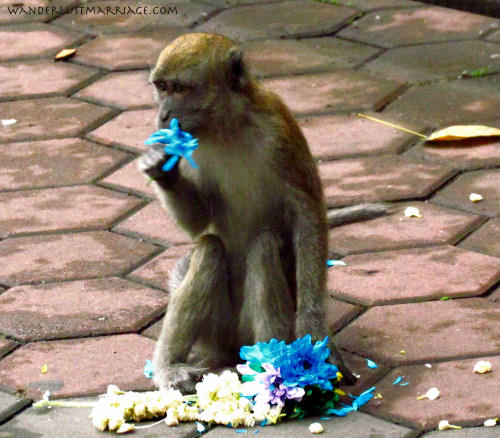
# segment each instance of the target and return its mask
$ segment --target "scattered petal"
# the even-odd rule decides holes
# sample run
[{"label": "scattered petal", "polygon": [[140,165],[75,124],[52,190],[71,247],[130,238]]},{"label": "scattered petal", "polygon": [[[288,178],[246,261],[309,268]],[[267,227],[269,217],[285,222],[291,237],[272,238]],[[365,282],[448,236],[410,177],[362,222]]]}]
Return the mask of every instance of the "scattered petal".
[{"label": "scattered petal", "polygon": [[432,368],[432,364],[428,363],[427,363],[423,365],[427,368]]},{"label": "scattered petal", "polygon": [[404,215],[407,217],[423,218],[418,208],[416,207],[407,207],[404,211]]},{"label": "scattered petal", "polygon": [[123,423],[116,431],[117,434],[122,434],[130,432],[134,430],[135,426],[134,424],[128,423]]},{"label": "scattered petal", "polygon": [[41,368],[40,372],[43,374],[46,374],[48,371],[48,365],[46,364],[44,364]]},{"label": "scattered petal", "polygon": [[482,374],[490,372],[492,370],[492,366],[491,362],[487,361],[479,361],[474,365],[473,372],[475,373]]},{"label": "scattered petal", "polygon": [[482,201],[484,199],[482,195],[477,193],[470,193],[469,196],[469,200],[474,203],[476,203]]},{"label": "scattered petal", "polygon": [[206,432],[207,430],[206,426],[205,426],[200,422],[196,422],[196,426],[197,432],[201,434]]},{"label": "scattered petal", "polygon": [[378,367],[378,365],[372,360],[367,358],[366,361],[368,368],[373,369],[377,369]]},{"label": "scattered petal", "polygon": [[392,384],[395,385],[399,384],[403,379],[402,376],[398,376],[394,381]]},{"label": "scattered petal", "polygon": [[484,421],[483,425],[486,427],[493,427],[497,425],[498,418],[494,418],[496,419],[488,419]]},{"label": "scattered petal", "polygon": [[448,141],[479,137],[500,136],[500,129],[482,125],[455,125],[436,131],[429,136],[428,135],[427,141]]},{"label": "scattered petal", "polygon": [[12,125],[18,122],[17,121],[16,119],[2,119],[1,122],[2,126],[5,127]]},{"label": "scattered petal", "polygon": [[57,61],[68,59],[76,54],[77,50],[73,48],[69,49],[64,49],[60,51],[55,55],[54,60]]},{"label": "scattered petal", "polygon": [[376,393],[374,397],[374,399],[383,399],[383,395],[380,393]]},{"label": "scattered petal", "polygon": [[146,363],[143,370],[144,376],[149,379],[152,379],[154,375],[154,366],[151,360],[146,360]]},{"label": "scattered petal", "polygon": [[441,301],[446,301],[452,299],[448,296],[444,296],[439,299]]},{"label": "scattered petal", "polygon": [[426,393],[422,395],[417,397],[417,400],[429,399],[430,400],[435,400],[440,397],[440,391],[435,387],[431,387]]},{"label": "scattered petal", "polygon": [[240,434],[247,434],[247,430],[245,429],[238,429],[234,431],[237,433]]},{"label": "scattered petal", "polygon": [[398,386],[407,386],[411,383],[409,382],[405,382],[403,383],[402,383]]},{"label": "scattered petal", "polygon": [[400,349],[399,354],[404,355],[406,354],[406,350],[401,350]]},{"label": "scattered petal", "polygon": [[327,260],[326,264],[328,267],[341,266],[347,266],[347,265],[344,261],[340,260]]},{"label": "scattered petal", "polygon": [[454,429],[462,429],[462,427],[454,425],[452,425],[446,420],[441,420],[438,425],[438,430],[443,431],[441,430]]},{"label": "scattered petal", "polygon": [[323,426],[319,423],[313,423],[308,426],[309,431],[313,434],[319,434],[323,432],[324,432],[324,430]]}]

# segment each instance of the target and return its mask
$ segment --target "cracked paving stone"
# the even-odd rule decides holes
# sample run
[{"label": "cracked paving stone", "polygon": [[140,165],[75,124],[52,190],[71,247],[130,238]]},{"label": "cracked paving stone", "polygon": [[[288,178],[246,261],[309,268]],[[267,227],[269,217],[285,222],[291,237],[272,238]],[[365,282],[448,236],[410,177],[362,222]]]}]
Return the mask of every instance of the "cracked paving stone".
[{"label": "cracked paving stone", "polygon": [[[6,237],[18,234],[91,228],[103,228],[109,226],[120,217],[141,204],[141,200],[133,196],[94,186],[74,186],[68,187],[0,193],[0,203],[3,207],[0,211],[0,237]],[[78,206],[78,214],[75,214],[75,206]]]},{"label": "cracked paving stone", "polygon": [[[10,390],[22,392],[27,398],[39,399],[46,390],[50,390],[53,398],[73,397],[106,393],[107,384],[116,384],[121,390],[153,390],[153,383],[143,375],[143,368],[146,360],[152,357],[155,341],[136,334],[119,335],[90,338],[37,342],[26,344],[5,358],[0,363],[0,384]],[[42,365],[47,365],[47,373],[41,373]]]},{"label": "cracked paving stone", "polygon": [[96,125],[103,119],[109,116],[113,111],[111,109],[64,97],[50,97],[37,99],[6,102],[0,103],[0,113],[3,117],[17,120],[16,124],[0,129],[0,142],[28,140],[32,141],[53,138],[77,136]]},{"label": "cracked paving stone", "polygon": [[428,8],[404,9],[372,12],[341,31],[338,35],[345,38],[387,48],[404,45],[429,42],[450,41],[462,39],[471,39],[476,38],[493,27],[497,21],[493,18],[440,7],[426,7]]},{"label": "cracked paving stone", "polygon": [[191,239],[177,224],[173,218],[161,207],[159,202],[155,200],[140,210],[136,213],[117,225],[114,230],[124,233],[129,233],[135,236],[139,236],[159,243],[163,245],[173,245],[190,243]]},{"label": "cracked paving stone", "polygon": [[487,223],[473,233],[460,243],[460,247],[467,249],[494,256],[500,258],[500,218],[489,220]]},{"label": "cracked paving stone", "polygon": [[[433,202],[452,207],[491,217],[500,216],[500,170],[480,170],[462,174],[454,181],[439,191],[433,198]],[[483,200],[479,202],[473,202],[469,200],[469,195],[472,193],[482,194]]]},{"label": "cracked paving stone", "polygon": [[262,82],[265,87],[277,93],[296,115],[340,110],[344,111],[365,110],[374,110],[383,106],[391,100],[393,95],[400,87],[399,83],[370,75],[364,72],[342,71],[322,73],[267,79]]},{"label": "cracked paving stone", "polygon": [[404,119],[416,120],[437,127],[442,128],[452,124],[466,124],[483,123],[487,120],[498,119],[498,109],[500,105],[500,95],[497,91],[500,86],[500,76],[493,75],[473,79],[438,82],[413,87],[393,102],[389,104],[382,115],[398,116]]},{"label": "cracked paving stone", "polygon": [[[156,123],[157,109],[147,109],[143,110],[126,111],[86,135],[91,139],[111,146],[119,146],[128,148],[136,152],[143,152],[149,148],[143,143],[151,134],[157,130]],[[152,89],[147,92],[152,94]]]},{"label": "cracked paving stone", "polygon": [[178,260],[188,255],[195,245],[182,245],[180,246],[172,246],[165,251],[131,273],[129,275],[130,278],[146,282],[151,285],[165,290],[169,290],[168,283],[170,275]]},{"label": "cracked paving stone", "polygon": [[183,29],[166,29],[162,30],[150,31],[131,34],[119,34],[101,35],[89,42],[79,47],[76,56],[73,58],[78,62],[84,64],[112,70],[141,69],[151,68],[155,65],[157,57],[163,48],[175,38],[183,33]]},{"label": "cracked paving stone", "polygon": [[113,187],[117,187],[122,189],[151,197],[156,197],[155,192],[152,184],[148,182],[147,177],[139,171],[137,164],[137,160],[134,160],[110,175],[100,181],[100,183]]},{"label": "cracked paving stone", "polygon": [[[359,156],[364,155],[375,155],[387,153],[399,153],[414,139],[414,135],[352,115],[327,115],[329,116],[302,117],[297,120],[308,142],[312,154],[317,158],[326,160]],[[408,122],[404,122],[406,127],[418,131],[422,131],[422,126],[413,124],[409,126]],[[396,119],[384,118],[385,121],[402,124]]]},{"label": "cracked paving stone", "polygon": [[[153,0],[124,0],[119,3],[120,8],[131,8],[135,11],[138,7],[142,13],[134,14],[117,13],[113,14],[67,14],[57,19],[53,23],[71,29],[76,29],[93,34],[123,33],[193,26],[202,20],[213,11],[213,7],[183,0],[177,1],[173,0],[166,3]],[[114,11],[118,4],[114,1],[98,1],[92,2],[92,7],[104,9],[111,7]]]},{"label": "cracked paving stone", "polygon": [[[0,423],[2,423],[14,415],[25,407],[30,404],[30,400],[18,398],[18,397],[2,392],[0,392]],[[3,430],[4,426],[1,427]],[[0,436],[1,438],[1,431]]]},{"label": "cracked paving stone", "polygon": [[88,183],[125,160],[128,154],[111,148],[107,148],[78,138],[69,138],[32,142],[34,141],[4,145],[0,149],[0,161],[2,165],[2,171],[0,175],[0,188],[5,189],[20,189],[75,184]]},{"label": "cracked paving stone", "polygon": [[107,231],[92,231],[79,233],[22,237],[8,239],[0,242],[0,258],[3,262],[3,266],[0,272],[0,282],[9,285],[59,280],[80,279],[117,275],[131,268],[144,259],[154,254],[158,247]]},{"label": "cracked paving stone", "polygon": [[76,90],[81,84],[86,82],[98,73],[96,70],[67,63],[54,63],[53,61],[39,60],[4,63],[0,63],[0,80],[2,84],[0,91],[0,99],[9,99],[21,97],[36,97],[47,96],[57,94],[70,94]]},{"label": "cracked paving stone", "polygon": [[38,285],[34,286],[17,286],[0,295],[0,310],[2,317],[0,324],[0,331],[9,336],[26,342],[30,341],[93,336],[137,331],[158,318],[163,313],[168,302],[168,294],[118,278],[99,279]]},{"label": "cracked paving stone", "polygon": [[318,168],[323,184],[326,200],[329,207],[336,207],[367,202],[389,201],[419,198],[423,198],[429,195],[455,174],[456,172],[444,166],[411,160],[398,156],[388,156],[350,159],[321,163]]},{"label": "cracked paving stone", "polygon": [[441,78],[456,78],[465,71],[471,72],[477,70],[479,66],[488,66],[488,72],[492,73],[500,71],[500,58],[494,58],[490,56],[498,51],[498,45],[481,41],[467,41],[457,42],[449,42],[423,45],[399,48],[390,50],[365,65],[364,69],[371,73],[393,78],[402,82],[416,82],[433,80]]},{"label": "cracked paving stone", "polygon": [[309,37],[330,34],[336,30],[349,18],[355,15],[354,9],[340,6],[300,0],[298,1],[286,1],[278,3],[245,6],[223,11],[205,23],[197,27],[195,31],[223,34],[237,41],[244,41],[271,38],[288,38]]},{"label": "cracked paving stone", "polygon": [[149,71],[134,71],[132,72],[124,72],[110,73],[77,93],[75,97],[82,98],[105,105],[109,105],[123,109],[133,109],[145,106],[151,106],[155,104],[153,93],[153,87],[148,82]]},{"label": "cracked paving stone", "polygon": [[[336,345],[365,357],[395,365],[446,360],[464,357],[500,354],[500,305],[483,298],[468,298],[466,299],[380,306],[371,308],[335,336]],[[405,350],[406,354],[401,354],[400,350]]]},{"label": "cracked paving stone", "polygon": [[[467,213],[423,202],[412,202],[397,206],[397,210],[390,215],[363,222],[334,227],[330,230],[329,247],[331,252],[344,255],[356,253],[407,248],[452,243],[456,242],[481,223],[481,217]],[[422,218],[413,218],[405,217],[404,212],[405,208],[410,206],[419,208]]]},{"label": "cracked paving stone", "polygon": [[350,68],[360,64],[367,59],[377,53],[378,49],[359,44],[330,37],[296,40],[269,40],[249,42],[241,46],[252,71],[259,77],[286,74],[308,73],[335,69]]},{"label": "cracked paving stone", "polygon": [[[456,424],[464,426],[482,425],[484,420],[498,416],[498,406],[500,402],[500,387],[495,370],[500,369],[500,356],[489,357],[438,363],[432,363],[432,368],[427,368],[423,364],[398,368],[394,370],[381,381],[377,383],[377,390],[385,397],[375,406],[372,401],[365,406],[364,411],[392,420],[409,422],[413,427],[427,429],[436,429],[440,420],[446,419],[452,424]],[[479,360],[487,360],[491,362],[493,367],[493,372],[481,375],[473,373],[473,366]],[[432,387],[437,387],[441,393],[439,398],[435,400],[417,400],[418,396],[426,393]],[[392,384],[398,376],[402,376],[410,385],[402,387]],[[456,435],[456,430],[444,436],[479,437],[486,437],[491,435]]]},{"label": "cracked paving stone", "polygon": [[46,24],[29,24],[21,26],[17,25],[0,27],[0,61],[30,57],[34,58],[49,57],[53,56],[61,49],[72,46],[77,43],[81,39],[83,35],[75,32],[71,32]]},{"label": "cracked paving stone", "polygon": [[500,280],[500,264],[498,259],[449,246],[431,247],[373,253],[349,256],[343,259],[348,265],[344,267],[336,267],[328,270],[328,289],[337,297],[371,306],[376,305],[437,299],[446,296],[454,298],[481,295]]},{"label": "cracked paving stone", "polygon": [[[31,407],[0,427],[0,438],[68,438],[100,438],[116,435],[113,433],[104,433],[97,430],[93,425],[89,415],[92,408],[55,408],[42,410]],[[164,424],[159,424],[154,427],[143,429],[135,429],[132,436],[139,438],[188,438],[196,435],[196,427],[194,423],[187,423],[174,427],[168,427]],[[64,399],[69,402],[96,402],[97,398],[78,398]],[[147,426],[154,422],[141,422],[139,426]],[[125,369],[129,368],[125,365]]]}]

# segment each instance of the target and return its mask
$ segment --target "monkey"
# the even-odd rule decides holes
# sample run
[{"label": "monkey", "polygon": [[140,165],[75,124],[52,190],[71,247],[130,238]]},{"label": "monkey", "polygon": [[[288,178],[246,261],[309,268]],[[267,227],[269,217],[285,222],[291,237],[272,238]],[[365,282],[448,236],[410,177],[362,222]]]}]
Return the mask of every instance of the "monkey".
[{"label": "monkey", "polygon": [[[155,145],[139,158],[139,168],[150,180],[162,205],[196,243],[193,252],[177,263],[170,280],[171,295],[153,357],[155,383],[161,389],[173,386],[189,391],[206,370],[236,365],[240,347],[275,338],[289,342],[310,333],[315,341],[327,335],[323,306],[326,290],[326,262],[328,254],[328,228],[324,196],[316,164],[300,129],[288,108],[276,94],[263,88],[251,73],[238,45],[226,36],[193,32],[178,37],[161,52],[150,76],[158,106],[157,129],[167,128],[172,118],[177,118],[181,128],[200,140],[193,156],[199,168],[194,168],[185,160],[180,160],[168,173],[160,169],[169,158],[160,145]],[[338,351],[330,339],[330,360],[344,375],[344,383],[353,384],[356,378],[345,366]]]}]

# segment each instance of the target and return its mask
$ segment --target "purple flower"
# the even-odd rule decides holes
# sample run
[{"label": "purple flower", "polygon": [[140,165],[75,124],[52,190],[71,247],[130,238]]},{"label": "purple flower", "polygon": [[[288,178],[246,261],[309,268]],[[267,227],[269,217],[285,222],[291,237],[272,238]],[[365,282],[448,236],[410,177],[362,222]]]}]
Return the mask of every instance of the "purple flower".
[{"label": "purple flower", "polygon": [[272,405],[276,405],[283,407],[287,399],[301,401],[305,393],[304,389],[292,386],[285,385],[281,376],[280,369],[276,369],[270,364],[262,364],[262,366],[265,370],[265,372],[259,374],[257,378],[264,386],[265,390],[259,393],[255,398],[257,403],[268,403]]}]

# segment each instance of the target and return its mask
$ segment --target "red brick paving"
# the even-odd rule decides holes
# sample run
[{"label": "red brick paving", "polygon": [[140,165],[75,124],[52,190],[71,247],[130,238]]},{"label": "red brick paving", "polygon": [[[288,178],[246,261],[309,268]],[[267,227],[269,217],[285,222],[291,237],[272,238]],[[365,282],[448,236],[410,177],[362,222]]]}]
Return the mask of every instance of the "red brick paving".
[{"label": "red brick paving", "polygon": [[[92,436],[87,417],[56,409],[43,421],[30,409],[19,413],[18,398],[6,394],[17,390],[36,399],[49,387],[56,397],[85,396],[101,393],[110,382],[129,390],[153,388],[142,375],[143,362],[151,356],[168,296],[168,275],[178,257],[188,254],[190,240],[155,201],[140,207],[154,196],[151,187],[136,169],[136,157],[147,148],[142,143],[156,128],[154,104],[147,76],[158,52],[176,35],[191,31],[216,30],[244,41],[247,58],[266,86],[279,93],[296,115],[319,161],[331,206],[357,204],[365,200],[384,200],[391,206],[387,216],[330,230],[330,252],[345,256],[346,267],[330,267],[326,311],[329,329],[346,351],[344,360],[361,378],[351,392],[357,394],[373,384],[384,398],[371,401],[365,411],[326,423],[325,436],[365,437],[368,430],[378,436],[414,438],[422,430],[433,429],[441,418],[466,426],[480,426],[485,418],[500,416],[496,373],[500,363],[499,289],[500,227],[498,168],[500,161],[500,144],[496,138],[427,145],[419,137],[353,115],[360,111],[424,134],[453,123],[478,123],[498,126],[499,20],[406,0],[342,0],[338,2],[242,0],[237,7],[232,0],[173,1],[177,15],[119,15],[6,16],[7,0],[0,2],[0,120],[16,118],[16,124],[0,127],[0,260],[0,421],[17,414],[7,425],[7,435],[16,428],[50,438],[62,427],[66,436]],[[278,436],[296,436],[310,420],[260,431]],[[493,373],[482,376],[472,374],[472,364],[486,354],[493,364]],[[69,46],[79,49],[74,59],[54,64],[52,55]],[[494,436],[491,429],[477,427],[457,433],[465,437]],[[432,385],[443,393],[437,401],[415,400]],[[464,69],[471,72],[488,66],[487,76],[457,79]],[[406,218],[402,212],[407,205],[420,208],[423,218]],[[396,375],[405,375],[411,383],[405,387],[391,385]],[[483,194],[484,201],[472,205],[467,195],[472,191]],[[379,369],[369,370],[365,358],[379,362]],[[235,431],[217,429],[207,435],[231,434]],[[29,0],[26,5],[47,5],[47,0]],[[116,6],[113,1],[96,1],[91,5]],[[127,0],[120,5],[137,5],[136,0]],[[39,371],[47,363],[48,374]],[[51,4],[72,4],[71,0]]]}]

